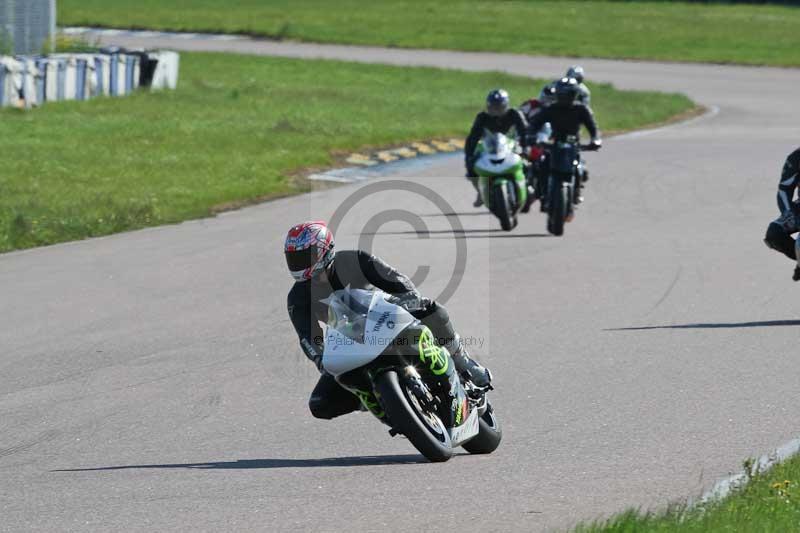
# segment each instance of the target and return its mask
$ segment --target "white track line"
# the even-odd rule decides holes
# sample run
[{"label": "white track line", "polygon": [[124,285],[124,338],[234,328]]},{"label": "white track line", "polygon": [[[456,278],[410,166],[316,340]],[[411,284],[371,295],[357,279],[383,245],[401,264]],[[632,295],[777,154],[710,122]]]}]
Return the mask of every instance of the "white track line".
[{"label": "white track line", "polygon": [[725,498],[733,491],[742,487],[747,484],[753,474],[766,472],[778,464],[783,462],[800,453],[800,439],[793,439],[778,448],[771,453],[762,456],[755,460],[749,473],[745,470],[718,481],[712,488],[707,491],[695,502],[689,502],[692,506],[720,500]]},{"label": "white track line", "polygon": [[613,136],[614,139],[622,139],[637,138],[651,135],[675,128],[680,127],[684,127],[700,121],[709,119],[719,114],[720,110],[718,106],[711,106],[707,111],[697,116],[684,121],[677,122],[663,126],[656,127],[651,129],[643,129],[631,132]]}]

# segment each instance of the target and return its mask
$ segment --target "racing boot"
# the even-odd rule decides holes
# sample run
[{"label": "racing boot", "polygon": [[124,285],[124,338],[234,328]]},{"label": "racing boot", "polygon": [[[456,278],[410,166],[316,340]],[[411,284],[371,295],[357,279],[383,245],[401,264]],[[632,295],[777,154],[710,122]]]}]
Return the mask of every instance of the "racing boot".
[{"label": "racing boot", "polygon": [[466,378],[478,387],[486,387],[490,385],[491,379],[491,374],[489,370],[478,363],[469,356],[466,348],[460,338],[455,340],[458,345],[451,353],[456,369],[462,377]]},{"label": "racing boot", "polygon": [[527,198],[525,203],[522,207],[520,211],[523,213],[529,213],[531,206],[534,202],[536,198],[534,189],[532,185],[528,184],[527,187]]},{"label": "racing boot", "polygon": [[483,206],[484,202],[482,198],[480,187],[477,176],[468,176],[468,178],[475,189],[477,194],[476,200],[473,202],[473,206],[477,208]]},{"label": "racing boot", "polygon": [[[793,275],[793,281],[800,281],[800,260],[795,268]],[[795,257],[798,257],[798,254],[800,254],[800,239],[796,239],[794,243],[795,253]]]},{"label": "racing boot", "polygon": [[576,204],[580,204],[584,201],[583,190],[585,188],[585,184],[589,179],[589,172],[587,168],[581,164],[581,173],[579,182],[577,185],[577,193]]}]

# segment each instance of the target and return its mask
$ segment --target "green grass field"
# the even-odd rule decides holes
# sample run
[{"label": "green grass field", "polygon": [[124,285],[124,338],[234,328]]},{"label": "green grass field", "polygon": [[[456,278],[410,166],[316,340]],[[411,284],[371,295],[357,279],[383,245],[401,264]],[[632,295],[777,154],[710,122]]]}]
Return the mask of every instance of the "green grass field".
[{"label": "green grass field", "polygon": [[734,4],[695,4],[667,2],[549,1],[520,0],[503,2],[400,0],[364,2],[360,0],[338,0],[333,4],[328,0],[72,0],[59,0],[59,24],[246,33],[275,38],[337,43],[369,44],[401,47],[476,50],[552,55],[800,66],[800,7]]},{"label": "green grass field", "polygon": [[575,533],[734,533],[740,532],[783,533],[800,531],[800,457],[795,457],[765,473],[754,476],[746,486],[722,501],[688,509],[684,506],[675,506],[661,513],[646,513],[630,511],[617,516],[606,522],[581,526],[575,529]]},{"label": "green grass field", "polygon": [[[28,112],[9,109],[0,111],[0,149],[3,155],[3,172],[0,176],[0,252],[207,216],[222,204],[238,204],[303,190],[291,177],[303,168],[331,166],[337,154],[369,146],[386,146],[405,141],[465,135],[489,88],[505,86],[517,101],[532,95],[542,82],[495,73],[469,73],[420,68],[412,69],[326,61],[310,61],[215,54],[183,54],[180,86],[176,92],[142,93],[126,98],[50,104]],[[694,106],[685,96],[615,91],[608,85],[593,85],[593,100],[601,126],[606,130],[631,128],[662,121]]]}]

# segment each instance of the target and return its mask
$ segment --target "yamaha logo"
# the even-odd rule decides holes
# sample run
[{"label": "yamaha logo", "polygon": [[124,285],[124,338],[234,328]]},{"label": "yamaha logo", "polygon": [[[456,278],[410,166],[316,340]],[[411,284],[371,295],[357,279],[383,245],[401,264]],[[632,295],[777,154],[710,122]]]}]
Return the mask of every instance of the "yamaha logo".
[{"label": "yamaha logo", "polygon": [[[387,311],[382,313],[380,317],[376,322],[373,328],[372,332],[377,332],[387,321],[390,315],[391,314]],[[391,329],[394,327],[394,323],[392,321],[390,326],[386,325]]]}]

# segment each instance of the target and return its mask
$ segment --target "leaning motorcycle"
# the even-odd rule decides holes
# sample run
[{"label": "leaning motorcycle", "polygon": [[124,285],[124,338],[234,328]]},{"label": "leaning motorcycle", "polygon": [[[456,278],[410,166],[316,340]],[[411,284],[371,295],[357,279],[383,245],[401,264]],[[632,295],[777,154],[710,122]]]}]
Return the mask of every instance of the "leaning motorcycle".
[{"label": "leaning motorcycle", "polygon": [[521,151],[518,144],[503,134],[486,131],[484,136],[477,149],[477,157],[474,168],[479,177],[479,186],[483,202],[499,220],[503,231],[511,231],[518,223],[517,214],[521,206],[526,205],[527,191],[524,166],[526,161],[519,155]]},{"label": "leaning motorcycle", "polygon": [[580,194],[581,167],[580,150],[595,151],[600,147],[595,144],[580,144],[576,136],[569,136],[565,139],[560,141],[540,143],[546,147],[548,153],[546,157],[547,169],[543,190],[539,191],[542,211],[547,213],[547,231],[556,236],[563,235],[565,222],[574,216],[574,207],[578,202]]},{"label": "leaning motorcycle", "polygon": [[338,383],[358,397],[364,408],[390,427],[390,434],[403,434],[429,461],[440,462],[448,460],[459,445],[472,454],[492,453],[499,445],[502,435],[498,420],[485,395],[492,387],[480,388],[459,376],[449,352],[437,344],[432,332],[399,303],[398,299],[379,290],[352,289],[348,288],[333,293],[326,302],[329,309],[322,363],[324,369],[335,377]]}]

